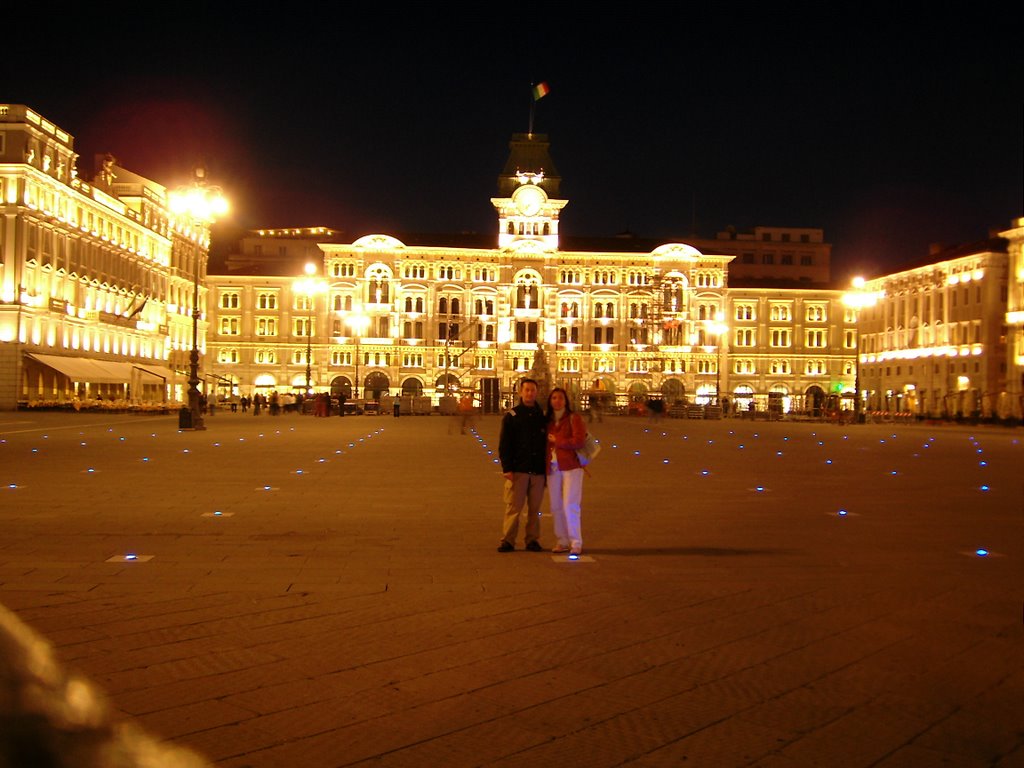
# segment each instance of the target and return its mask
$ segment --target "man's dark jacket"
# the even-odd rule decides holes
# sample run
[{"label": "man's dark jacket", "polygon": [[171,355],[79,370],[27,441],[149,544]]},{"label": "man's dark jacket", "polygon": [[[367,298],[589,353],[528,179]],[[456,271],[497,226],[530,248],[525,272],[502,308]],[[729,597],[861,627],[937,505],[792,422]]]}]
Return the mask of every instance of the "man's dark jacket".
[{"label": "man's dark jacket", "polygon": [[502,421],[499,443],[499,454],[503,472],[512,472],[544,474],[546,470],[545,461],[547,446],[547,420],[541,407],[537,405],[530,407],[520,403],[505,414]]}]

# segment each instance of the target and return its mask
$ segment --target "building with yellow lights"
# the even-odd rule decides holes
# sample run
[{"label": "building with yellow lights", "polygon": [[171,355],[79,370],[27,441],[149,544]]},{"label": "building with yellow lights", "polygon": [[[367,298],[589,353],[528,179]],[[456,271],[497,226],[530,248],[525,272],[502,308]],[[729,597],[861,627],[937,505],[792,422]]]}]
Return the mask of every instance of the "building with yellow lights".
[{"label": "building with yellow lights", "polygon": [[[822,409],[829,395],[853,394],[856,317],[843,308],[841,292],[808,286],[800,289],[729,288],[730,268],[738,253],[784,252],[808,284],[827,273],[829,248],[819,230],[760,228],[747,239],[732,234],[700,244],[723,244],[735,253],[703,252],[689,243],[650,244],[630,239],[594,240],[561,237],[560,216],[568,201],[559,196],[560,181],[545,136],[516,134],[492,204],[497,214],[497,232],[489,237],[470,236],[398,238],[378,233],[341,243],[334,231],[266,230],[253,231],[227,263],[245,272],[210,275],[211,323],[208,369],[233,392],[305,389],[307,378],[313,388],[368,399],[398,394],[436,397],[459,389],[477,392],[486,406],[498,407],[521,377],[540,370],[581,399],[629,402],[661,397],[668,403],[724,404],[745,409],[754,401],[763,412],[772,401],[781,411]],[[317,242],[317,281],[298,280],[302,266],[295,257],[309,242]]]},{"label": "building with yellow lights", "polygon": [[1003,414],[1018,419],[1024,419],[1024,218],[1017,218],[1010,229],[999,234],[1008,242],[1008,265],[1006,313],[1005,317],[1006,331],[1007,371],[1006,375],[1007,389],[1007,401]]},{"label": "building with yellow lights", "polygon": [[1008,386],[1006,324],[1007,320],[1008,258],[1005,240],[999,238],[933,253],[933,263],[865,281],[862,291],[871,298],[860,315],[860,384],[867,410],[948,418],[1013,416],[1014,408]]},{"label": "building with yellow lights", "polygon": [[[166,187],[120,167],[109,155],[91,183],[79,178],[73,136],[24,105],[0,104],[0,285],[0,408],[43,406],[165,407],[184,398],[188,352],[192,342],[192,308],[205,300],[205,274],[209,237],[206,225],[170,212]],[[198,322],[198,345],[205,346],[206,320]]]}]

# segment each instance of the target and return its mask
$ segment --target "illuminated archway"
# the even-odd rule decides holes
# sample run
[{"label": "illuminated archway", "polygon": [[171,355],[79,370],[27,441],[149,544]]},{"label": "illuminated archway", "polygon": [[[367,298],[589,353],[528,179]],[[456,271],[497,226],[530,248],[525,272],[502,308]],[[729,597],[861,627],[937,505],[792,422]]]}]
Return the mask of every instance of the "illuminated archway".
[{"label": "illuminated archway", "polygon": [[363,386],[363,399],[369,399],[378,400],[382,394],[387,394],[390,386],[390,381],[386,374],[379,371],[375,371],[366,376]]},{"label": "illuminated archway", "polygon": [[701,384],[696,388],[695,397],[695,402],[700,405],[710,405],[715,401],[716,393],[716,388],[714,384]]},{"label": "illuminated archway", "polygon": [[331,380],[331,396],[336,397],[343,395],[349,400],[352,396],[352,383],[346,376],[338,376]]},{"label": "illuminated archway", "polygon": [[275,388],[277,385],[275,377],[268,373],[257,375],[254,381],[254,387],[259,388]]},{"label": "illuminated archway", "polygon": [[631,401],[636,401],[645,400],[649,391],[647,385],[644,383],[639,381],[635,381],[628,388],[627,393]]},{"label": "illuminated archway", "polygon": [[686,389],[684,383],[680,380],[676,378],[669,378],[664,380],[661,386],[661,391],[665,399],[669,402],[681,401],[685,400]]},{"label": "illuminated archway", "polygon": [[418,397],[423,395],[423,383],[418,379],[413,377],[409,377],[402,382],[401,389],[403,396],[411,396]]},{"label": "illuminated archway", "polygon": [[816,385],[812,385],[805,390],[804,409],[815,416],[820,415],[825,402],[826,395],[822,388]]},{"label": "illuminated archway", "polygon": [[435,380],[435,388],[439,394],[447,393],[449,394],[460,389],[459,381],[457,377],[452,374],[443,374]]}]

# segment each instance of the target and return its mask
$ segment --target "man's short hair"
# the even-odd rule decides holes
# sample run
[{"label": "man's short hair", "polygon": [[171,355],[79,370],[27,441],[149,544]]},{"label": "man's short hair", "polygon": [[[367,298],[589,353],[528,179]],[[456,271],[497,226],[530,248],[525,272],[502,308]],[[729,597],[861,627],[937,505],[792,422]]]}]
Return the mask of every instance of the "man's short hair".
[{"label": "man's short hair", "polygon": [[528,384],[532,384],[539,388],[539,385],[537,381],[531,378],[524,378],[520,381],[519,385],[520,391],[524,385]]}]

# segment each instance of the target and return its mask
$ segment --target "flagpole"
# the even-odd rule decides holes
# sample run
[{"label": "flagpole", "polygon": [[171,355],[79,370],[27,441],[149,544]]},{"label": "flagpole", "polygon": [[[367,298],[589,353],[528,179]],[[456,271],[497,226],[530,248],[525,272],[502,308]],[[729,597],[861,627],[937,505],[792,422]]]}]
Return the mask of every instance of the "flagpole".
[{"label": "flagpole", "polygon": [[530,89],[530,96],[529,94],[530,102],[529,118],[528,129],[528,138],[532,140],[534,118],[534,114],[536,99],[534,95],[534,90],[535,84],[531,82]]},{"label": "flagpole", "polygon": [[531,95],[529,119],[528,134],[528,138],[532,140],[533,136],[533,132],[535,108],[535,103],[546,95],[551,90],[545,81],[538,84],[531,84]]}]

